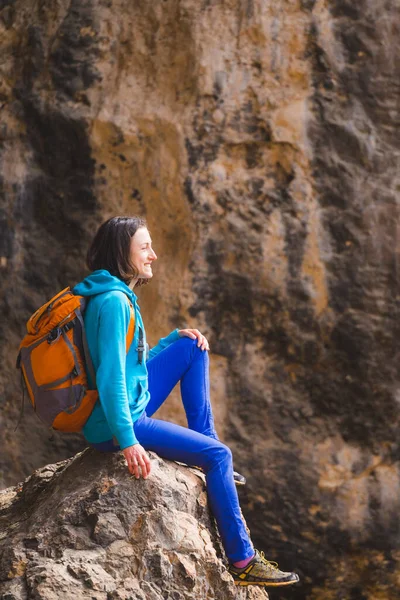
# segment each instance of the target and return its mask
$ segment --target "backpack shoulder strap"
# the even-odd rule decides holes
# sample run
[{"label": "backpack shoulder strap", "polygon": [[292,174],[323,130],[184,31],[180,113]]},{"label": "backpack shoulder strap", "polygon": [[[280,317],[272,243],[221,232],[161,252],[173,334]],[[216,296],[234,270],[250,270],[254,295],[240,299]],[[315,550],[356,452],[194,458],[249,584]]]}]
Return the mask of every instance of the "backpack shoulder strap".
[{"label": "backpack shoulder strap", "polygon": [[135,322],[135,318],[134,309],[132,304],[129,300],[130,316],[130,320],[128,330],[126,337],[126,353],[128,353],[134,337]]},{"label": "backpack shoulder strap", "polygon": [[91,357],[88,344],[84,322],[83,318],[82,313],[86,306],[86,299],[81,305],[81,309],[77,309],[75,312],[78,320],[80,324],[82,336],[82,344],[86,366],[89,376],[94,389],[97,389],[96,380],[96,376],[94,366]]}]

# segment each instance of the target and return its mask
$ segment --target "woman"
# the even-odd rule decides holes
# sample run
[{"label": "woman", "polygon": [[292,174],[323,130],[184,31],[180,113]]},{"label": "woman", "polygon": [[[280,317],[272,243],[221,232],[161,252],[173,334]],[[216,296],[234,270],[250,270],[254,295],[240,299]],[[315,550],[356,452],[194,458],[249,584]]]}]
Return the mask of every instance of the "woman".
[{"label": "woman", "polygon": [[[208,340],[196,329],[175,330],[157,344],[146,356],[146,335],[134,288],[152,279],[152,264],[157,258],[145,220],[137,217],[114,217],[105,222],[99,229],[88,252],[88,265],[92,273],[73,289],[75,293],[90,298],[84,316],[89,348],[96,374],[96,385],[99,392],[99,399],[83,430],[86,440],[101,452],[122,450],[131,473],[137,478],[147,478],[152,470],[147,451],[154,451],[162,457],[201,467],[205,472],[210,506],[216,520],[226,554],[230,563],[229,570],[237,585],[287,585],[298,582],[297,574],[282,572],[254,549],[243,522],[234,481],[231,451],[219,440],[215,430],[209,396],[208,365]],[[188,422],[188,428],[151,418],[180,380],[182,399]],[[127,353],[127,334],[131,319],[134,310],[134,336]]]}]

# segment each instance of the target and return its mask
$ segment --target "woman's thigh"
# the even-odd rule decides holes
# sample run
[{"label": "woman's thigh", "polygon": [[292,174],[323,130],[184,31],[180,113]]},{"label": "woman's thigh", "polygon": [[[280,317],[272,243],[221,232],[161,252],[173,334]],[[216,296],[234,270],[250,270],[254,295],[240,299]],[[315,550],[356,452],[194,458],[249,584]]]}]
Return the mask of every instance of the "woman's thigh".
[{"label": "woman's thigh", "polygon": [[150,450],[167,459],[183,462],[190,465],[196,465],[208,470],[221,458],[225,458],[230,455],[230,450],[218,440],[209,437],[197,432],[166,421],[150,418],[144,415],[134,426],[136,436],[139,442],[146,450]]},{"label": "woman's thigh", "polygon": [[182,338],[173,343],[147,362],[149,393],[150,391],[150,400],[146,408],[146,414],[151,417],[167,398],[175,386],[182,378],[184,374],[189,367],[195,350],[197,340],[192,340],[188,338]]}]

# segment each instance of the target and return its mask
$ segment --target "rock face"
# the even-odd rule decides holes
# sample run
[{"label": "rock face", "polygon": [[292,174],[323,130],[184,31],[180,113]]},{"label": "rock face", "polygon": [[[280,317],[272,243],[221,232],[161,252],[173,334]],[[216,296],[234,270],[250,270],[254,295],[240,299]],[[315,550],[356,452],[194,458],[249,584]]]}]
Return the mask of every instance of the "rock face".
[{"label": "rock face", "polygon": [[[155,0],[151,2],[123,0],[3,0],[0,4],[1,88],[0,284],[1,404],[5,427],[4,480],[7,484],[29,474],[34,467],[69,455],[83,443],[76,437],[58,437],[53,446],[30,413],[18,433],[13,433],[19,397],[13,361],[26,319],[46,298],[85,275],[83,257],[95,226],[112,214],[137,213],[147,216],[159,259],[153,283],[139,293],[144,316],[152,342],[175,326],[191,324],[208,334],[212,351],[213,394],[220,433],[234,450],[237,465],[248,477],[245,513],[258,542],[303,575],[304,587],[287,591],[287,597],[327,600],[338,597],[354,600],[396,597],[400,570],[399,378],[398,374],[399,334],[399,182],[399,19],[397,1],[352,0]],[[161,414],[182,419],[176,398]]]},{"label": "rock face", "polygon": [[269,596],[261,589],[237,590],[222,562],[218,535],[209,514],[202,476],[152,455],[153,472],[148,480],[137,480],[130,476],[122,456],[105,456],[88,449],[73,459],[39,469],[20,486],[4,490],[0,495],[1,540],[0,545],[0,595],[5,600],[23,600],[27,598],[75,600],[186,600],[202,598],[219,600],[242,599],[265,600]]}]

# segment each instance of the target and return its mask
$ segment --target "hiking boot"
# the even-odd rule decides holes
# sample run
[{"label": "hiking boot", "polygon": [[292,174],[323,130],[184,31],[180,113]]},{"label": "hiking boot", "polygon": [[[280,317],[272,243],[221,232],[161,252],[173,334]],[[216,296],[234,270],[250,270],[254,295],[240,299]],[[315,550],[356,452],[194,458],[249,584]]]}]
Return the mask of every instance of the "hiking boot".
[{"label": "hiking boot", "polygon": [[239,586],[245,586],[254,585],[267,587],[268,586],[282,586],[294,584],[298,582],[300,577],[295,573],[280,571],[277,563],[268,561],[265,557],[263,552],[256,550],[254,557],[245,568],[240,569],[230,564],[228,570],[234,580],[234,583]]},{"label": "hiking boot", "polygon": [[[234,481],[237,486],[241,486],[246,484],[246,478],[242,475],[239,473],[235,471],[233,471],[233,473]],[[193,467],[199,470],[204,473],[204,471],[201,467],[197,466]]]},{"label": "hiking boot", "polygon": [[233,474],[234,480],[236,485],[238,486],[245,485],[246,483],[246,478],[238,472],[234,471]]}]

